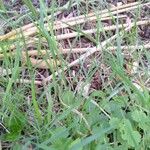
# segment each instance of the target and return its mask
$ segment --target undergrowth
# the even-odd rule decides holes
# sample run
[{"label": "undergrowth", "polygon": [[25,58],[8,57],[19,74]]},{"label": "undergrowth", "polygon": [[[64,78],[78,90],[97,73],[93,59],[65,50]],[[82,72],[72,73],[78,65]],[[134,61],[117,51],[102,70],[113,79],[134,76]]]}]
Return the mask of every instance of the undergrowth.
[{"label": "undergrowth", "polygon": [[[117,45],[117,49],[114,53],[106,47],[102,50],[101,54],[97,53],[91,58],[89,68],[85,70],[83,61],[79,63],[79,70],[72,76],[72,68],[67,68],[67,75],[65,71],[54,77],[48,84],[41,86],[33,84],[37,78],[37,74],[43,76],[41,70],[32,65],[30,61],[26,64],[21,65],[22,58],[21,51],[26,48],[26,43],[25,39],[21,37],[11,42],[16,44],[16,51],[15,56],[11,56],[5,55],[6,49],[11,44],[10,41],[0,41],[0,47],[5,56],[1,62],[1,68],[5,69],[6,73],[1,73],[0,80],[0,143],[0,149],[14,149],[12,150],[29,149],[58,150],[109,150],[113,149],[117,150],[126,149],[146,150],[150,149],[150,97],[149,90],[144,82],[148,80],[149,72],[143,63],[142,55],[149,64],[149,52],[144,47],[138,51],[129,50],[131,52],[132,62],[124,56],[120,47],[124,42],[128,45],[144,44],[138,33],[138,29],[135,24],[134,28],[127,33],[125,30],[122,37],[118,31],[117,39],[108,43],[108,46]],[[49,9],[43,0],[39,0],[39,11],[33,5],[31,0],[22,0],[27,9],[26,14],[15,14],[9,12],[12,15],[16,16],[16,20],[11,22],[8,14],[9,9],[1,0],[0,15],[4,23],[13,29],[23,25],[23,19],[26,18],[29,22],[33,22],[37,21],[39,32],[36,36],[38,40],[34,46],[40,51],[42,47],[42,36],[46,39],[48,50],[47,55],[43,59],[51,56],[54,60],[58,58],[63,62],[61,68],[65,67],[66,61],[64,56],[60,56],[59,51],[60,44],[54,37],[55,33],[53,30],[54,26],[53,22],[57,19],[54,13],[60,10],[64,12],[76,11],[77,14],[82,14],[86,15],[91,8],[96,14],[99,9],[108,8],[108,2],[103,1],[97,8],[96,1],[76,1],[76,5],[72,7],[74,2],[70,1],[65,7],[58,5],[55,0],[51,2]],[[97,31],[95,35],[84,35],[89,42],[93,42],[96,47],[100,46],[101,39],[108,38],[114,33],[103,31],[103,27],[98,14],[96,27]],[[98,89],[92,89],[88,94],[84,94],[86,85],[92,82],[93,76],[96,71],[101,78],[101,87]],[[138,61],[141,65],[135,74],[128,74],[125,67],[126,63],[131,68],[134,61]],[[31,84],[23,84],[15,81],[23,78],[27,78],[31,80]],[[71,46],[76,47],[76,42],[80,41],[81,37],[80,35],[71,40]],[[47,75],[53,74],[57,69],[50,65],[46,72]],[[50,31],[48,32],[44,26],[44,18],[47,18]],[[72,29],[81,34],[83,27],[79,25]],[[136,9],[134,16],[136,20],[139,16],[140,10]],[[135,86],[134,81],[140,81],[142,89]],[[47,17],[47,12],[52,15],[50,22]],[[80,86],[79,80],[80,77],[84,83]],[[102,29],[103,37],[98,33]],[[103,65],[107,68],[103,69],[99,68]],[[114,24],[119,23],[114,18]],[[78,89],[74,87],[78,85]],[[69,56],[65,58],[70,59]],[[69,81],[68,75],[71,79]]]}]

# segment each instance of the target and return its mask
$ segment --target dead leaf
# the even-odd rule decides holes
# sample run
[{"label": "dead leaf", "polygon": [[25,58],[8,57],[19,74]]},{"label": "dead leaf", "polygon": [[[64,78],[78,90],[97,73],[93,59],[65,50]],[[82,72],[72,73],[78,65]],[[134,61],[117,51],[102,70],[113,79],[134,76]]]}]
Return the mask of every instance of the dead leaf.
[{"label": "dead leaf", "polygon": [[77,84],[76,91],[86,98],[87,98],[89,94],[89,90],[91,85],[90,83],[85,83],[81,81]]},{"label": "dead leaf", "polygon": [[8,75],[12,73],[10,69],[7,69],[7,70],[1,67],[0,68],[0,76],[4,76]]}]

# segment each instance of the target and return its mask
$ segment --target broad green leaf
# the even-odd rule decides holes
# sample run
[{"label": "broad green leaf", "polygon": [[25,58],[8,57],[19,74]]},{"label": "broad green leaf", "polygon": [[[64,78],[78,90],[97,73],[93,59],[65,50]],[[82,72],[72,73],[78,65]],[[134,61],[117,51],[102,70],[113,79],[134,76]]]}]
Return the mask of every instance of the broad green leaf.
[{"label": "broad green leaf", "polygon": [[146,131],[150,130],[150,120],[148,116],[142,111],[134,110],[131,115],[131,116],[133,119],[133,120],[137,122],[140,128]]},{"label": "broad green leaf", "polygon": [[69,91],[65,91],[62,96],[62,99],[65,104],[70,105],[74,104],[75,99],[74,94],[72,91],[68,90]]},{"label": "broad green leaf", "polygon": [[96,140],[103,135],[112,130],[112,127],[107,127],[109,128],[103,128],[98,131],[100,132],[97,132],[97,133],[85,138],[84,139],[80,141],[71,148],[71,150],[78,150],[79,148],[83,148],[82,147],[87,145]]},{"label": "broad green leaf", "polygon": [[103,98],[101,99],[105,98],[106,94],[102,91],[96,91],[92,92],[90,96],[92,97],[99,98]]},{"label": "broad green leaf", "polygon": [[106,109],[108,113],[109,113],[114,117],[118,118],[122,118],[124,113],[121,108],[121,104],[119,102],[115,101],[111,101],[105,105],[105,111]]},{"label": "broad green leaf", "polygon": [[121,136],[123,140],[127,141],[128,145],[132,147],[137,147],[141,140],[141,136],[138,131],[134,131],[132,128],[130,121],[126,119],[124,119],[122,123],[121,125],[120,123],[120,128]]},{"label": "broad green leaf", "polygon": [[120,119],[114,117],[112,118],[111,118],[109,122],[112,127],[117,128],[118,127],[120,123]]},{"label": "broad green leaf", "polygon": [[[79,138],[75,140],[69,145],[69,149],[70,149],[76,144],[79,142],[81,142],[81,138],[80,140]],[[82,150],[82,147],[80,147],[79,150]]]},{"label": "broad green leaf", "polygon": [[147,122],[149,120],[145,113],[141,111],[135,110],[134,110],[131,115],[132,115],[133,120],[137,122]]},{"label": "broad green leaf", "polygon": [[12,116],[10,119],[8,118],[5,123],[9,132],[10,133],[7,133],[3,136],[5,140],[15,141],[15,140],[19,139],[21,135],[21,131],[23,130],[26,123],[26,119],[25,119],[24,115],[18,112],[16,113],[18,113],[17,116]]}]

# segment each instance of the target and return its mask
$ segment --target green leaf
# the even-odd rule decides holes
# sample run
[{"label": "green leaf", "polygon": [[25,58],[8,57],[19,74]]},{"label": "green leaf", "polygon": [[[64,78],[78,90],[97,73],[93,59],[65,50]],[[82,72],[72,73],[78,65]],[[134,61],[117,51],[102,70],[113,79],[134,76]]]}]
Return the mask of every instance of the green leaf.
[{"label": "green leaf", "polygon": [[111,101],[105,105],[105,111],[106,109],[108,113],[109,113],[114,117],[122,119],[121,118],[123,117],[124,113],[121,108],[121,104],[118,102],[115,101]]},{"label": "green leaf", "polygon": [[18,131],[16,132],[12,132],[8,133],[3,136],[3,139],[11,141],[15,141],[19,139],[20,137],[20,133],[22,132]]},{"label": "green leaf", "polygon": [[128,103],[128,99],[129,101],[128,95],[125,95],[121,96],[117,96],[112,99],[120,105],[118,106],[125,107]]},{"label": "green leaf", "polygon": [[32,97],[33,105],[35,113],[36,120],[37,118],[40,123],[42,121],[42,117],[41,112],[39,107],[38,102],[36,98],[36,92],[35,87],[34,80],[33,78],[31,85]]},{"label": "green leaf", "polygon": [[3,0],[0,0],[0,10],[3,10],[5,13],[6,9],[7,8],[5,8]]},{"label": "green leaf", "polygon": [[133,130],[131,124],[129,120],[125,119],[124,119],[122,123],[121,125],[120,123],[120,128],[121,136],[123,140],[127,141],[128,145],[132,147],[137,147],[141,140],[141,134],[140,136],[139,132]]},{"label": "green leaf", "polygon": [[136,110],[134,110],[131,115],[134,121],[139,122],[145,122],[149,119],[148,118],[144,112]]},{"label": "green leaf", "polygon": [[4,119],[6,120],[5,122],[5,126],[6,124],[8,131],[11,133],[7,133],[2,137],[6,140],[15,141],[19,139],[21,135],[21,132],[24,128],[26,121],[25,116],[19,112],[17,112],[17,116],[13,114],[12,115],[14,116]]},{"label": "green leaf", "polygon": [[142,111],[134,110],[131,114],[132,119],[137,122],[140,128],[146,131],[147,130],[149,130],[150,128],[149,123],[150,125],[150,120],[148,116],[143,112]]},{"label": "green leaf", "polygon": [[109,122],[112,127],[117,128],[118,127],[120,123],[120,119],[114,117],[112,118],[111,118]]},{"label": "green leaf", "polygon": [[84,146],[85,146],[96,140],[100,137],[107,133],[108,131],[109,133],[112,129],[112,127],[109,127],[105,128],[101,128],[97,133],[85,138],[74,145],[71,149],[72,150],[77,150],[83,147]]},{"label": "green leaf", "polygon": [[102,91],[95,91],[93,92],[92,93],[90,96],[92,97],[103,98],[107,97],[106,96],[106,94]]},{"label": "green leaf", "polygon": [[[81,142],[81,138],[80,140],[79,138],[75,140],[70,144],[69,148],[70,150],[73,146],[79,142]],[[82,147],[80,147],[79,150],[82,150]]]},{"label": "green leaf", "polygon": [[65,104],[70,105],[74,104],[75,100],[74,93],[72,91],[68,90],[69,91],[65,91],[62,96],[62,100]]}]

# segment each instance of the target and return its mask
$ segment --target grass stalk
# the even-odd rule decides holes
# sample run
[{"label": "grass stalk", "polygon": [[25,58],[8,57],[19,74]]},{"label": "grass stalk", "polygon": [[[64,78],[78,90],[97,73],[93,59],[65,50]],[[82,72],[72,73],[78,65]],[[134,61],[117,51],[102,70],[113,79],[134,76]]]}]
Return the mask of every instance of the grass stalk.
[{"label": "grass stalk", "polygon": [[[75,48],[69,49],[71,48],[67,49],[60,49],[60,53],[64,54],[73,53],[82,53],[93,50],[94,49],[98,51],[101,50],[96,48],[97,47],[88,47],[86,48]],[[137,45],[135,45],[121,46],[121,49],[124,50],[133,49],[131,50],[138,49],[143,49],[141,48],[149,49],[150,47],[150,43],[146,43],[148,44],[140,45],[135,46]],[[46,55],[47,55],[47,50],[41,50],[39,51],[35,50],[31,50],[26,52],[29,54],[27,55],[32,57],[37,56],[37,57],[41,56],[39,57]],[[113,51],[117,49],[117,46],[109,46],[111,47],[107,47],[107,50]],[[16,52],[12,52],[5,54],[9,57],[10,55],[10,57],[16,54],[14,53]],[[0,59],[3,59],[4,58],[4,54],[0,54]],[[27,53],[23,51],[22,54],[23,56]],[[40,60],[36,62],[40,62],[43,60]],[[39,64],[37,63],[32,63],[34,64]],[[32,60],[30,61],[32,62]]]}]

